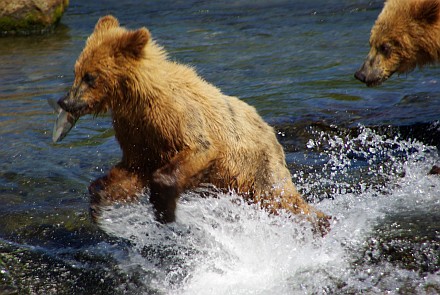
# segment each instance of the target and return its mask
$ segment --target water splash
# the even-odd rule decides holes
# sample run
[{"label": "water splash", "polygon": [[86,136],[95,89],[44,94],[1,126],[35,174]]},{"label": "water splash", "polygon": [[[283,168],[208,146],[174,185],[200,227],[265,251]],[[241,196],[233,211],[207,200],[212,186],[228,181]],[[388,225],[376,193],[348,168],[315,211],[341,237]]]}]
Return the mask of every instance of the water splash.
[{"label": "water splash", "polygon": [[428,170],[435,164],[438,157],[436,148],[424,144],[415,140],[403,140],[397,135],[382,134],[364,126],[354,129],[340,129],[333,125],[333,132],[316,130],[311,131],[312,138],[308,141],[307,146],[316,163],[310,168],[315,172],[304,178],[298,177],[303,175],[294,174],[295,182],[308,197],[309,201],[321,200],[325,198],[333,198],[338,195],[353,192],[360,194],[368,191],[372,194],[392,193],[395,187],[406,173],[411,173],[413,167],[418,170],[423,167]]},{"label": "water splash", "polygon": [[[403,293],[434,294],[440,290],[438,255],[433,252],[438,246],[438,233],[426,247],[434,266],[425,272],[419,264],[417,272],[402,261],[393,261],[391,253],[387,254],[382,246],[399,245],[397,239],[387,238],[394,235],[401,224],[405,226],[405,218],[425,211],[438,217],[438,199],[440,178],[426,175],[430,165],[439,160],[433,148],[414,141],[404,141],[379,135],[367,128],[361,127],[357,135],[343,137],[336,135],[320,134],[318,139],[309,141],[309,147],[319,151],[327,160],[315,182],[301,183],[303,191],[328,184],[334,187],[331,199],[326,199],[315,205],[321,210],[334,216],[331,232],[325,238],[317,238],[313,235],[309,224],[294,220],[285,215],[271,216],[252,205],[247,204],[234,194],[219,194],[215,197],[202,198],[193,192],[185,194],[180,201],[177,212],[177,222],[165,226],[154,221],[151,206],[146,202],[140,204],[114,207],[105,212],[101,227],[110,234],[121,238],[129,242],[129,255],[119,259],[119,266],[128,273],[137,270],[143,282],[159,294],[324,294],[345,293],[394,294]],[[358,171],[358,189],[348,190],[341,189],[352,186],[353,178],[347,180],[347,174],[353,176],[352,170]],[[419,235],[400,237],[402,241],[418,243]],[[381,184],[372,185],[376,181]]]}]

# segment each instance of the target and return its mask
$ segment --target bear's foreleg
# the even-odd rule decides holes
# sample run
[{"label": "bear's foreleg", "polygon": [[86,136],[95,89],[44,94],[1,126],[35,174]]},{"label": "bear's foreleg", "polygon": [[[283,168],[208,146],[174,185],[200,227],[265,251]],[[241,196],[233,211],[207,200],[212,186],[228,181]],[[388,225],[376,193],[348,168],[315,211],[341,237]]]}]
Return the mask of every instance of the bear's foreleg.
[{"label": "bear's foreleg", "polygon": [[89,187],[89,192],[91,196],[90,203],[90,208],[92,217],[95,222],[97,221],[100,215],[101,206],[107,206],[119,202],[128,202],[137,201],[139,196],[144,188],[148,184],[137,174],[120,167],[116,166],[110,170],[108,174],[93,181]]},{"label": "bear's foreleg", "polygon": [[175,219],[175,211],[179,195],[186,189],[199,183],[202,176],[208,172],[215,155],[214,149],[205,149],[201,151],[186,150],[179,152],[169,163],[154,172],[152,178],[150,185],[150,200],[154,207],[157,220],[163,223],[173,222]]}]

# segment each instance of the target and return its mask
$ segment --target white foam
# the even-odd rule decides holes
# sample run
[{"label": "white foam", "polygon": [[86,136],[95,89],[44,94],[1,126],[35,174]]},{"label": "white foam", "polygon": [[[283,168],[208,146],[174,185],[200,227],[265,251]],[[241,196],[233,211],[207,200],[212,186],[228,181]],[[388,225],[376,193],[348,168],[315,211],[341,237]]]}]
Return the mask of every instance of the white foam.
[{"label": "white foam", "polygon": [[[321,210],[333,216],[332,229],[324,238],[314,236],[309,225],[284,215],[271,216],[251,205],[240,202],[237,196],[229,194],[219,194],[217,198],[202,198],[192,193],[185,194],[179,204],[177,211],[177,222],[165,226],[154,221],[151,205],[145,203],[116,207],[105,212],[101,227],[110,234],[129,240],[132,244],[129,257],[119,263],[128,271],[135,265],[145,270],[145,283],[156,288],[164,294],[323,294],[343,292],[367,292],[372,294],[397,293],[410,281],[414,284],[417,292],[424,293],[428,284],[440,285],[439,274],[423,275],[386,263],[358,265],[356,261],[368,238],[374,237],[373,228],[383,220],[387,214],[431,205],[439,202],[440,177],[426,175],[427,169],[439,158],[418,143],[408,143],[414,154],[410,154],[400,168],[405,171],[405,176],[397,179],[389,191],[383,192],[368,188],[356,193],[338,193],[333,200],[327,199],[315,205]],[[347,165],[347,161],[340,162],[338,153],[330,151],[329,156],[334,165]],[[375,150],[384,145],[382,138],[376,138],[379,142]],[[334,144],[340,147],[346,146],[347,141]],[[370,144],[366,144],[366,149],[371,153]]]}]

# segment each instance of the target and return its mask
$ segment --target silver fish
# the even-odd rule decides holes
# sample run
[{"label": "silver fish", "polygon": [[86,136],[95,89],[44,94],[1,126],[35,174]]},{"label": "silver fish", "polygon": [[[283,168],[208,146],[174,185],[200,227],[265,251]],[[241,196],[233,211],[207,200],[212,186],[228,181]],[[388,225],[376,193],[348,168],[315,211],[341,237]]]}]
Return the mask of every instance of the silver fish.
[{"label": "silver fish", "polygon": [[53,108],[56,113],[58,113],[56,121],[53,128],[52,139],[54,143],[61,141],[69,132],[75,124],[78,119],[79,118],[62,109],[58,104],[56,99],[50,98],[48,100],[49,105]]}]

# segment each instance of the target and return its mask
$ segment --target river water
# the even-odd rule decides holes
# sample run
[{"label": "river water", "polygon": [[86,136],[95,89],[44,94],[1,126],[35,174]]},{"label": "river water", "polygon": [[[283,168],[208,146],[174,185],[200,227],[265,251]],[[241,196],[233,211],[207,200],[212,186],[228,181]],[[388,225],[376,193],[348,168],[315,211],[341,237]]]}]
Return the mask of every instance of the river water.
[{"label": "river water", "polygon": [[[440,294],[440,176],[427,174],[433,164],[440,164],[440,98],[439,67],[428,67],[405,76],[395,76],[378,88],[367,88],[353,78],[353,73],[361,64],[368,51],[369,31],[382,7],[382,1],[344,0],[317,1],[249,1],[91,1],[72,1],[58,28],[48,36],[0,38],[0,294]],[[305,198],[321,210],[333,216],[331,232],[324,238],[314,237],[309,226],[282,215],[275,217],[242,202],[236,196],[216,194],[200,199],[200,192],[187,192],[181,198],[177,212],[177,222],[162,226],[153,221],[150,204],[144,199],[138,204],[109,207],[99,225],[93,224],[89,218],[87,185],[94,179],[102,175],[121,158],[121,153],[113,135],[110,117],[83,117],[60,144],[52,144],[51,139],[55,116],[46,99],[56,99],[66,93],[73,79],[73,66],[98,18],[110,13],[118,17],[122,25],[132,28],[147,26],[156,40],[166,48],[173,60],[194,66],[201,75],[228,94],[237,96],[257,108],[259,112],[277,131],[295,182]]]}]

